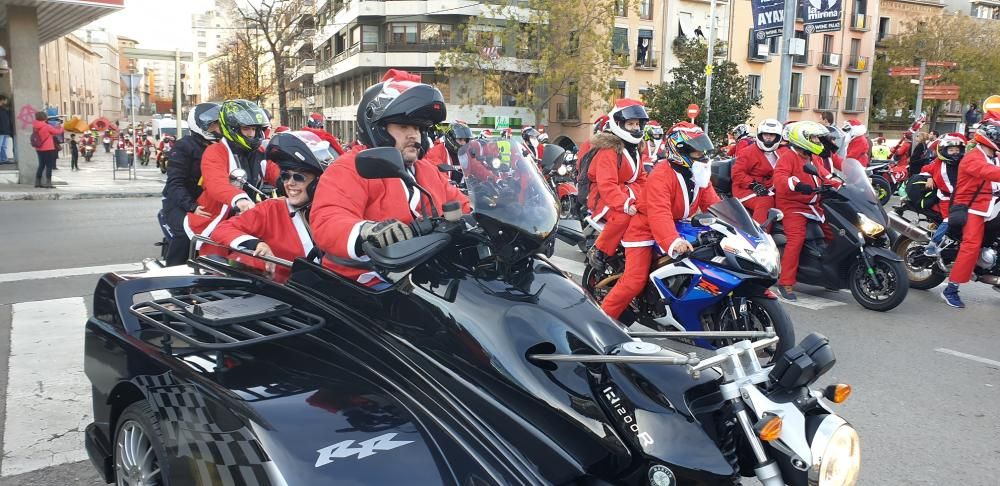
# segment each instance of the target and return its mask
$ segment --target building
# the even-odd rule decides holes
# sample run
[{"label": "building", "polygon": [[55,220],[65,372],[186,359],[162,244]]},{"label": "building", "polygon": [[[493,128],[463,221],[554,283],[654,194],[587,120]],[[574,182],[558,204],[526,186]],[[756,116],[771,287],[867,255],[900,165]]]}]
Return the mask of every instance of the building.
[{"label": "building", "polygon": [[[877,32],[875,22],[880,17],[879,3],[874,0],[855,0],[842,11],[842,26],[841,31],[807,34],[800,18],[796,21],[795,36],[804,40],[805,50],[793,58],[790,94],[790,120],[819,120],[821,112],[832,112],[838,125],[848,119],[858,119],[864,123],[868,121],[873,59]],[[752,120],[754,124],[777,113],[780,75],[780,38],[758,40],[752,36],[753,20],[750,1],[735,0],[731,20],[730,59],[738,65],[740,72],[749,76],[750,90],[761,99],[761,106],[753,111]]]},{"label": "building", "polygon": [[[674,40],[679,38],[708,40],[710,36],[710,15],[711,7],[710,0],[661,0],[666,2],[666,14],[663,41],[660,48],[663,54],[661,63],[662,79],[665,81],[669,80],[669,71],[678,66],[678,58],[673,52]],[[729,21],[734,4],[739,1],[718,0],[716,7],[716,42],[730,42],[729,35]]]},{"label": "building", "polygon": [[[313,79],[318,88],[315,97],[317,102],[321,99],[328,130],[347,141],[356,138],[355,121],[357,106],[365,89],[379,82],[388,68],[398,68],[421,74],[423,81],[439,88],[448,104],[448,118],[464,120],[474,127],[493,127],[504,122],[513,128],[533,123],[535,116],[530,109],[515,105],[511,93],[503,93],[500,87],[488,83],[484,77],[477,79],[448,79],[434,72],[442,51],[458,45],[458,29],[472,16],[482,15],[485,10],[481,3],[468,0],[449,0],[390,2],[327,0],[318,2],[315,21],[317,33],[313,41],[316,67]],[[501,46],[502,57],[516,60],[516,45]]]},{"label": "building", "polygon": [[43,100],[47,108],[55,108],[60,115],[77,116],[88,122],[98,115],[98,106],[100,98],[100,79],[99,74],[102,58],[83,40],[72,34],[67,34],[41,47],[40,60]]},{"label": "building", "polygon": [[121,85],[119,68],[120,64],[117,37],[105,29],[87,29],[79,32],[77,36],[85,40],[89,46],[100,58],[100,64],[98,72],[99,85],[98,92],[97,115],[112,120],[121,119],[122,113]]},{"label": "building", "polygon": [[289,119],[283,122],[289,126],[296,128],[305,126],[306,119],[311,113],[322,111],[322,98],[316,95],[321,91],[314,83],[314,75],[316,71],[316,63],[313,45],[313,38],[316,34],[316,6],[314,2],[305,2],[300,10],[287,20],[292,26],[292,36],[295,40],[290,49],[292,56],[285,67],[286,85],[286,97]]},{"label": "building", "polygon": [[211,99],[210,88],[212,80],[211,75],[211,70],[203,66],[211,63],[214,58],[223,50],[226,44],[232,38],[228,35],[233,24],[229,14],[233,11],[234,7],[232,0],[215,0],[213,8],[201,14],[192,15],[191,27],[195,37],[193,51],[193,64],[192,69],[188,71],[192,75],[191,84],[193,89],[192,94],[196,94],[199,101]]}]

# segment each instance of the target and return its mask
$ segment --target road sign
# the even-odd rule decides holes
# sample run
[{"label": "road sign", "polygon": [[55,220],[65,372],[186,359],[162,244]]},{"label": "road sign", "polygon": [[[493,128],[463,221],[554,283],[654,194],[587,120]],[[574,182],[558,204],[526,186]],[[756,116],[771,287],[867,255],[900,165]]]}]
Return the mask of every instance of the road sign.
[{"label": "road sign", "polygon": [[690,104],[687,108],[687,114],[689,118],[694,119],[700,114],[700,107],[696,104]]},{"label": "road sign", "polygon": [[922,97],[926,100],[958,100],[960,95],[956,92],[952,93],[926,93],[926,91]]},{"label": "road sign", "polygon": [[925,64],[929,67],[937,67],[956,68],[959,64],[955,62],[945,61],[929,61]]},{"label": "road sign", "polygon": [[925,85],[924,90],[925,93],[932,92],[957,92],[961,89],[958,85]]},{"label": "road sign", "polygon": [[924,76],[924,80],[927,81],[937,80],[941,78],[943,76],[940,74],[929,74]]},{"label": "road sign", "polygon": [[982,104],[982,108],[983,112],[987,113],[994,112],[1000,113],[1000,95],[992,95],[984,100]]},{"label": "road sign", "polygon": [[920,67],[891,67],[889,70],[889,76],[919,76],[920,72]]},{"label": "road sign", "polygon": [[509,117],[503,116],[496,116],[495,119],[495,129],[505,129],[509,128],[510,124]]}]

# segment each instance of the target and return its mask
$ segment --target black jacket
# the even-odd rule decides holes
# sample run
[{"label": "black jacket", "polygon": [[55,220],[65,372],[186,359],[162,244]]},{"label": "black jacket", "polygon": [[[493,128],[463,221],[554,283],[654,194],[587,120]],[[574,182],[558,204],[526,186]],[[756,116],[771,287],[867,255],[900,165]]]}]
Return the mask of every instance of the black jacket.
[{"label": "black jacket", "polygon": [[201,161],[203,153],[210,143],[198,134],[193,133],[176,141],[172,149],[167,155],[168,159],[167,180],[162,194],[168,203],[187,212],[193,212],[197,207],[197,199],[203,190],[198,184],[201,177]]},{"label": "black jacket", "polygon": [[13,135],[13,122],[12,113],[9,107],[0,108],[0,135]]}]

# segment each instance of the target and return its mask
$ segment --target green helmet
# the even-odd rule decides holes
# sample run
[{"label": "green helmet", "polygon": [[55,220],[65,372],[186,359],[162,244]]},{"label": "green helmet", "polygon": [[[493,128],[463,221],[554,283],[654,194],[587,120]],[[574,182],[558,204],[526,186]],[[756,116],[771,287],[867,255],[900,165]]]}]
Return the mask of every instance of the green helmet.
[{"label": "green helmet", "polygon": [[[234,144],[247,150],[252,151],[259,148],[264,138],[264,127],[268,126],[270,122],[265,112],[257,104],[247,100],[238,99],[225,101],[222,105],[220,111],[220,128],[224,138]],[[256,128],[254,136],[248,138],[243,135],[240,129],[247,126],[251,126]]]},{"label": "green helmet", "polygon": [[788,135],[788,140],[790,144],[812,154],[819,155],[824,151],[824,145],[821,141],[815,142],[810,139],[813,137],[829,137],[830,133],[828,129],[817,122],[811,121],[801,121],[790,124],[787,129]]}]

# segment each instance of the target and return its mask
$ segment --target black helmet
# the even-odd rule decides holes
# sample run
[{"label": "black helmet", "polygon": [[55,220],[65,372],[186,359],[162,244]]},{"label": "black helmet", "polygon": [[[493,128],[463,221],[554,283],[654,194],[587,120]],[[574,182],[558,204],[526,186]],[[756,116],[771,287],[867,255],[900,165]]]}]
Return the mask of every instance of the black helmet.
[{"label": "black helmet", "polygon": [[369,147],[395,146],[396,142],[386,129],[386,123],[394,123],[419,126],[422,133],[422,146],[419,157],[423,158],[429,148],[427,133],[432,126],[442,122],[446,117],[446,108],[442,94],[438,89],[430,85],[420,83],[419,77],[406,72],[390,69],[379,83],[370,87],[366,90],[358,107],[356,120],[359,141]]},{"label": "black helmet", "polygon": [[445,135],[445,143],[449,151],[456,153],[460,147],[457,140],[465,139],[466,143],[473,138],[471,130],[467,125],[461,122],[455,122],[450,125]]},{"label": "black helmet", "polygon": [[[314,173],[317,177],[307,188],[307,193],[311,200],[318,184],[318,178],[336,157],[335,152],[331,150],[329,142],[321,140],[316,134],[306,131],[291,131],[274,134],[267,145],[266,158],[277,164],[282,171],[293,170]],[[279,195],[284,196],[284,184],[278,184],[277,191]]]},{"label": "black helmet", "polygon": [[190,130],[195,133],[208,140],[214,141],[219,139],[220,134],[215,132],[210,132],[209,127],[212,123],[219,122],[221,105],[214,102],[206,102],[197,105],[189,111],[187,123]]},{"label": "black helmet", "polygon": [[[264,140],[264,128],[269,125],[269,120],[264,110],[251,101],[237,99],[225,101],[220,108],[220,127],[224,138],[239,147],[249,151],[256,150]],[[247,138],[242,135],[240,129],[247,126],[255,127],[255,133],[253,137]]]},{"label": "black helmet", "polygon": [[521,134],[522,138],[526,140],[530,137],[538,138],[540,134],[538,130],[533,127],[527,127],[521,130]]}]

